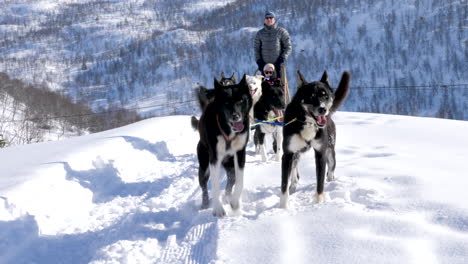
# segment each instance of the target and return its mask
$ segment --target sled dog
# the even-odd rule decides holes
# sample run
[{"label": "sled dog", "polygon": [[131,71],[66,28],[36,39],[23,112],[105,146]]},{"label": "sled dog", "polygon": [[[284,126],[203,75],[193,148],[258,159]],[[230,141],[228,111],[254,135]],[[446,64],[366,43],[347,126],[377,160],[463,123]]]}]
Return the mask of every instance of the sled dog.
[{"label": "sled dog", "polygon": [[[212,88],[207,88],[199,84],[197,89],[195,89],[195,93],[199,102],[200,107],[202,111],[203,111],[208,104],[209,103],[213,101],[215,94],[215,90]],[[234,72],[230,78],[225,77],[224,72],[222,72],[221,74],[221,78],[218,82],[215,78],[215,82],[217,82],[223,86],[235,85],[236,83],[235,75]],[[194,118],[193,116],[192,119]]]},{"label": "sled dog", "polygon": [[328,73],[325,71],[320,81],[308,83],[304,78],[300,71],[298,71],[298,90],[290,104],[286,107],[285,114],[285,123],[292,122],[283,128],[283,146],[281,190],[280,203],[280,207],[287,208],[288,204],[289,194],[294,193],[299,179],[298,164],[301,154],[313,148],[315,153],[316,177],[317,184],[316,201],[319,202],[323,200],[324,180],[326,169],[328,166],[327,181],[334,181],[334,172],[336,164],[335,155],[336,129],[331,115],[341,106],[348,94],[350,79],[350,72],[344,72],[337,89],[334,93],[328,80]]},{"label": "sled dog", "polygon": [[[283,112],[285,107],[284,94],[284,90],[280,80],[278,79],[271,85],[266,81],[262,83],[262,94],[258,102],[254,107],[254,116],[255,120],[265,121],[272,120],[271,122],[283,122]],[[256,126],[254,134],[254,142],[257,154],[261,154],[262,161],[266,161],[267,159],[264,141],[266,134],[273,136],[273,148],[276,153],[276,160],[279,161],[282,153],[281,149],[282,145],[282,127],[275,125],[262,123]],[[273,120],[273,119],[280,117],[279,119]]]},{"label": "sled dog", "polygon": [[223,71],[221,74],[220,84],[223,86],[235,85],[236,83],[235,73],[233,73],[231,77],[227,78],[227,76],[226,78]]},{"label": "sled dog", "polygon": [[[253,106],[257,103],[262,93],[261,85],[263,76],[259,75],[251,76],[246,74],[246,79],[252,99],[253,99]],[[197,97],[201,106],[202,110],[204,109],[209,102],[213,100],[214,96],[214,89],[207,88],[201,85],[200,84],[196,91]],[[224,72],[221,72],[221,78],[219,83],[224,86],[232,85],[236,84],[234,73],[229,79],[224,76]],[[249,116],[253,118],[253,107]]]},{"label": "sled dog", "polygon": [[254,115],[253,111],[254,107],[259,100],[262,94],[262,82],[263,76],[261,75],[253,75],[255,76],[246,75],[247,84],[248,84],[251,96],[252,96],[253,102],[252,108],[249,114],[251,119],[255,116]]},{"label": "sled dog", "polygon": [[[249,122],[248,115],[249,111],[252,106],[252,100],[246,80],[245,74],[239,84],[224,86],[215,79],[214,84],[214,96],[212,101],[208,102],[203,111],[199,121],[196,123],[200,137],[197,147],[197,153],[199,164],[199,183],[202,190],[202,210],[209,207],[209,198],[207,185],[210,178],[212,185],[212,199],[213,215],[220,217],[226,214],[220,199],[220,189],[221,167],[224,167],[227,175],[227,183],[224,196],[234,210],[238,209],[240,205],[240,198],[243,187],[243,181],[246,151],[245,151],[249,135]],[[195,125],[192,118],[192,126]]]}]

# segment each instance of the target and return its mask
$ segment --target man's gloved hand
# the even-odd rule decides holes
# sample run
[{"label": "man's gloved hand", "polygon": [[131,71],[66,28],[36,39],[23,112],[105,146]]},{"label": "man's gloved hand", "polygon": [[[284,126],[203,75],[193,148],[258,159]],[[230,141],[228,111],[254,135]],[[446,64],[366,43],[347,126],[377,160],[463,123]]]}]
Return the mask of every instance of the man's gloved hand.
[{"label": "man's gloved hand", "polygon": [[275,66],[276,71],[278,75],[279,77],[281,73],[281,71],[282,66],[284,63],[284,59],[281,57],[279,57],[274,64]]},{"label": "man's gloved hand", "polygon": [[258,59],[260,60],[256,60],[258,61],[256,62],[259,70],[262,72],[263,72],[263,69],[265,65],[265,63],[262,59]]},{"label": "man's gloved hand", "polygon": [[284,62],[283,56],[282,58],[281,56],[276,60],[275,64],[283,64]]}]

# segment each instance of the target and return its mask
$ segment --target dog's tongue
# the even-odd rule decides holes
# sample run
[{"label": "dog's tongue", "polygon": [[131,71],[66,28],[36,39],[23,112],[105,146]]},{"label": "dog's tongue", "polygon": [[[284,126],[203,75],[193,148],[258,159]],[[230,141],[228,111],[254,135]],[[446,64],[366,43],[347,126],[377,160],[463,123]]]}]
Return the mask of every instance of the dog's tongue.
[{"label": "dog's tongue", "polygon": [[243,121],[238,121],[240,122],[234,122],[232,123],[232,127],[235,132],[240,132],[244,130],[244,126]]},{"label": "dog's tongue", "polygon": [[278,109],[275,109],[274,112],[276,116],[277,117],[282,116],[282,117],[276,120],[279,122],[283,122],[283,115],[283,111]]},{"label": "dog's tongue", "polygon": [[251,96],[252,96],[256,93],[257,89],[251,89],[250,92]]},{"label": "dog's tongue", "polygon": [[317,119],[317,123],[321,126],[325,126],[327,124],[327,120],[326,116],[317,116],[316,121]]}]

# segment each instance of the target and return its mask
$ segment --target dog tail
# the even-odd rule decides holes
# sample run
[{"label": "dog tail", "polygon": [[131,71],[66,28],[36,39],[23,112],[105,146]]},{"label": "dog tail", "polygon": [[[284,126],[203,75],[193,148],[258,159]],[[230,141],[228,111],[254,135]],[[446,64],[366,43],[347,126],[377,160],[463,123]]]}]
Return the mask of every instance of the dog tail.
[{"label": "dog tail", "polygon": [[194,116],[192,116],[191,119],[191,125],[194,130],[198,130],[199,120]]},{"label": "dog tail", "polygon": [[338,87],[334,93],[335,96],[332,107],[331,106],[330,112],[335,112],[342,104],[344,102],[346,98],[349,93],[349,86],[351,77],[349,72],[345,71],[343,74]]}]

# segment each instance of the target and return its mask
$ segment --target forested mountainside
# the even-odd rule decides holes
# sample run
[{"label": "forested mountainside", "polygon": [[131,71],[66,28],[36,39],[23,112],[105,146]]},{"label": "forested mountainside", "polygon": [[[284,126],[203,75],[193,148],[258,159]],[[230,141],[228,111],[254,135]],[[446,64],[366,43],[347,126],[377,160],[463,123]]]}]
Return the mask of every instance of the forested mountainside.
[{"label": "forested mountainside", "polygon": [[15,145],[33,143],[52,140],[57,140],[68,137],[106,130],[141,120],[136,112],[125,109],[102,109],[100,113],[93,112],[84,102],[72,102],[72,100],[57,92],[52,91],[46,87],[42,86],[37,87],[23,82],[19,80],[10,78],[5,73],[0,73],[0,147],[5,147]]},{"label": "forested mountainside", "polygon": [[278,23],[289,31],[292,39],[293,51],[287,63],[289,84],[294,93],[296,82],[295,72],[300,69],[308,80],[317,80],[324,70],[328,70],[332,83],[336,84],[345,69],[352,73],[351,95],[341,110],[430,116],[468,120],[468,71],[467,5],[467,1],[412,0],[406,1],[372,0],[338,0],[222,1],[200,0],[196,1],[128,0],[66,0],[58,2],[50,0],[6,0],[0,7],[0,71],[30,83],[44,84],[79,101],[87,102],[93,108],[125,107],[138,109],[143,115],[159,115],[193,113],[198,111],[192,92],[197,82],[211,87],[214,77],[219,77],[220,72],[235,73],[239,80],[243,73],[253,74],[256,67],[253,54],[253,37],[262,25],[265,9],[276,11]]}]

